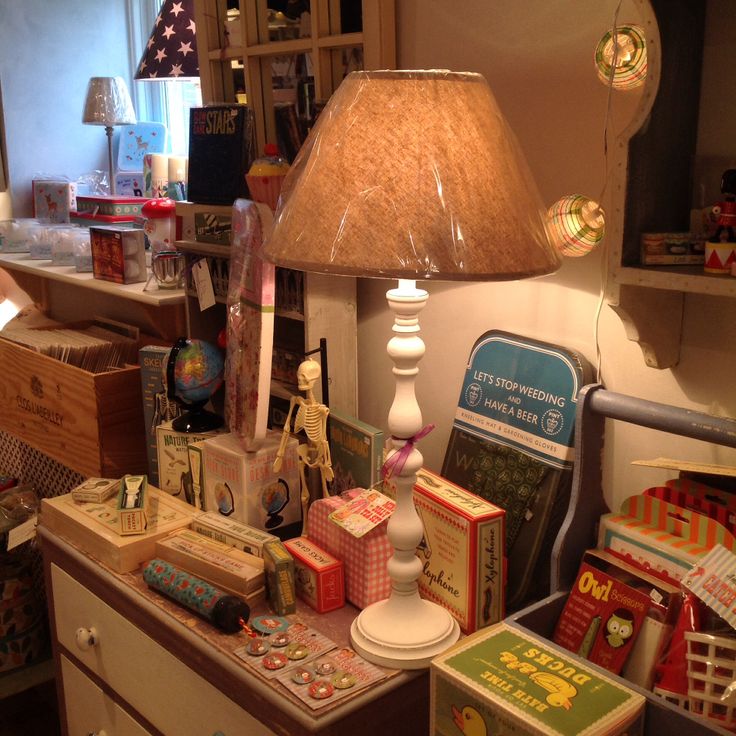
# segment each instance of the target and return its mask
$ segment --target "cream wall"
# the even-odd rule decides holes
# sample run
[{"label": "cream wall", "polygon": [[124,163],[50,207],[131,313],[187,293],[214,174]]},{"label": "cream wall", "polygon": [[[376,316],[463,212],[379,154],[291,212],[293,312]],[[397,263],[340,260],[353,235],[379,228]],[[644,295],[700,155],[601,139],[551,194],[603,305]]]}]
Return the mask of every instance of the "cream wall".
[{"label": "cream wall", "polygon": [[[596,77],[591,59],[598,39],[611,25],[618,0],[525,0],[521,3],[466,0],[450,3],[440,0],[397,0],[398,62],[402,68],[444,68],[475,71],[486,76],[527,157],[546,205],[566,194],[581,193],[597,199],[609,180],[603,150],[607,89]],[[559,344],[582,352],[592,364],[596,363],[595,321],[602,279],[602,251],[579,259],[566,259],[559,273],[533,281],[493,284],[460,285],[429,283],[430,300],[420,319],[427,349],[416,385],[425,422],[436,422],[436,430],[420,443],[427,467],[440,470],[467,358],[474,341],[487,330],[500,329]],[[736,358],[736,300],[690,294],[686,301],[680,364],[670,371],[646,367],[639,347],[627,339],[623,325],[607,304],[601,308],[599,327],[602,379],[609,390],[720,415],[736,417],[736,383],[733,368]],[[607,423],[604,482],[608,502],[616,507],[625,496],[665,479],[663,472],[630,467],[632,459],[668,456],[736,464],[734,452],[617,422]],[[359,377],[361,418],[384,428],[394,389],[391,363],[384,350],[393,324],[384,299],[391,282],[361,280],[359,286]],[[638,101],[636,91],[613,95],[609,127],[611,133],[625,129]],[[633,2],[624,0],[618,22],[637,20]],[[605,207],[617,206],[610,196],[603,197]]]}]

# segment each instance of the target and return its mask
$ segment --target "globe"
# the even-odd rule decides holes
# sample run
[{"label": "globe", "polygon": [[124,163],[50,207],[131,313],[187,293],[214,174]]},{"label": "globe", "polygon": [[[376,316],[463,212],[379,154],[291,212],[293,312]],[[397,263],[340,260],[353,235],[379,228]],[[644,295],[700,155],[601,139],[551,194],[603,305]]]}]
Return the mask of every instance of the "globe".
[{"label": "globe", "polygon": [[188,432],[205,431],[222,426],[223,420],[218,415],[204,411],[203,407],[223,383],[224,367],[224,356],[218,347],[204,340],[180,338],[171,350],[167,369],[169,388],[177,399],[186,405],[188,409],[183,415],[174,420],[173,428],[178,431]]}]

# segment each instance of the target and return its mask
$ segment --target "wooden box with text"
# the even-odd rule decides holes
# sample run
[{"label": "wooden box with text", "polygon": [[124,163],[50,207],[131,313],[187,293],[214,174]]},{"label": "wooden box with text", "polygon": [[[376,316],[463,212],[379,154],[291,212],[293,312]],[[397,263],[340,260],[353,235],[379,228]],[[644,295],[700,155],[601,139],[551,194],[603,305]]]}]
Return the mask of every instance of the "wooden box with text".
[{"label": "wooden box with text", "polygon": [[140,473],[146,470],[146,453],[141,393],[140,371],[137,366],[94,374],[43,355],[0,337],[0,364],[3,368],[3,378],[0,382],[0,430],[7,431],[55,460],[85,476],[117,478],[127,473]]}]

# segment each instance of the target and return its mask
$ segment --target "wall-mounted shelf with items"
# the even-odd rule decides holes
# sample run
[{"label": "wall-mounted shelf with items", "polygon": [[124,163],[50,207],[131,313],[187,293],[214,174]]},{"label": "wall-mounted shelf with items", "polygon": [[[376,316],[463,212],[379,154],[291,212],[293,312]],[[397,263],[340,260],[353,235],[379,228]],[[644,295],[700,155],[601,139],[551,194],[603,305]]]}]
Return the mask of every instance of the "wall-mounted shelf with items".
[{"label": "wall-mounted shelf with items", "polygon": [[95,313],[90,301],[92,294],[97,295],[105,316],[137,324],[143,331],[167,341],[176,337],[184,329],[184,293],[182,289],[159,289],[152,283],[147,291],[145,282],[121,284],[94,278],[92,273],[78,273],[72,266],[50,266],[48,261],[31,259],[28,253],[0,254],[0,266],[10,272],[14,280],[50,317],[64,321],[87,319]]},{"label": "wall-mounted shelf with items", "polygon": [[257,149],[262,152],[266,142],[278,142],[282,154],[291,160],[316,113],[315,104],[327,100],[346,73],[355,69],[393,68],[395,64],[395,0],[314,0],[302,4],[311,11],[294,18],[268,9],[266,0],[195,0],[195,19],[198,31],[198,51],[203,100],[206,104],[217,102],[246,102],[255,113]]},{"label": "wall-mounted shelf with items", "polygon": [[[721,97],[717,81],[711,75],[725,72],[712,62],[714,48],[719,54],[723,38],[712,39],[716,24],[722,37],[725,28],[736,27],[736,9],[716,0],[636,0],[647,39],[648,62],[647,75],[636,117],[619,140],[614,153],[612,197],[617,198],[611,209],[608,297],[612,307],[622,319],[630,338],[640,343],[647,365],[664,369],[678,364],[685,294],[704,294],[736,298],[736,278],[705,273],[702,266],[642,266],[640,254],[641,233],[686,233],[691,229],[690,212],[697,203],[694,191],[694,162],[696,154],[712,155],[718,128],[706,115],[710,95]],[[736,155],[733,139],[716,142],[732,149],[718,152],[724,157]],[[728,14],[713,21],[716,4]],[[703,135],[710,135],[711,143],[702,144]],[[712,183],[717,193],[720,173]]]}]

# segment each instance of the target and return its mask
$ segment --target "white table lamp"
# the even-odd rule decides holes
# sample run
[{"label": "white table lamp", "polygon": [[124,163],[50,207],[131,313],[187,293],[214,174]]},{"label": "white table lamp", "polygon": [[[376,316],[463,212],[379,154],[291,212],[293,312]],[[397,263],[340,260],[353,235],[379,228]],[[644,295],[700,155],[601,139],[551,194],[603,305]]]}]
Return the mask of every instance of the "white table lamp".
[{"label": "white table lamp", "polygon": [[386,294],[394,317],[393,336],[387,345],[396,379],[395,397],[387,419],[394,449],[388,454],[397,488],[397,506],[388,524],[388,535],[395,552],[387,565],[392,582],[391,596],[362,610],[350,629],[353,647],[365,658],[383,666],[411,669],[427,667],[432,658],[458,640],[458,624],[445,608],[419,597],[417,581],[423,568],[415,552],[424,532],[412,499],[415,476],[424,461],[415,444],[424,426],[414,387],[417,365],[424,353],[418,317],[429,296],[414,281],[426,279],[475,281],[518,279],[550,273],[559,267],[560,258],[546,236],[545,211],[530,173],[482,75],[441,71],[378,71],[352,73],[345,78],[324,109],[287,176],[273,226],[264,246],[265,257],[280,266],[323,273],[400,279],[397,287]]}]

